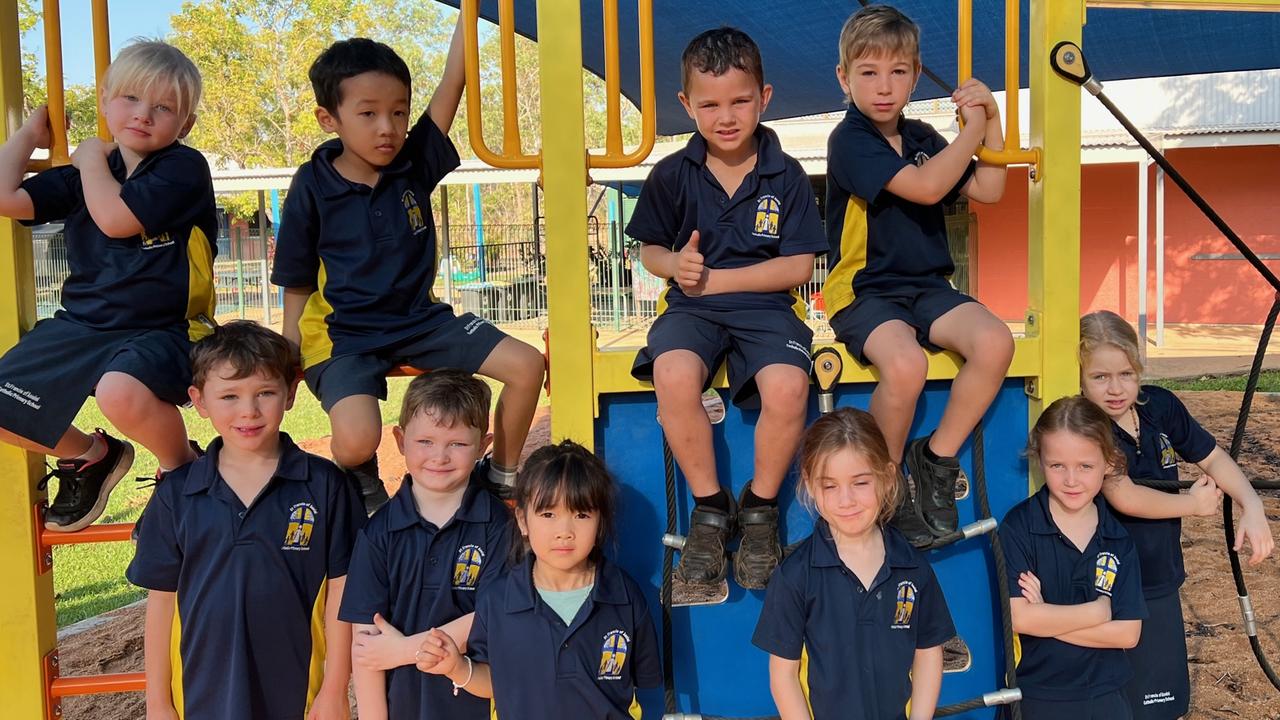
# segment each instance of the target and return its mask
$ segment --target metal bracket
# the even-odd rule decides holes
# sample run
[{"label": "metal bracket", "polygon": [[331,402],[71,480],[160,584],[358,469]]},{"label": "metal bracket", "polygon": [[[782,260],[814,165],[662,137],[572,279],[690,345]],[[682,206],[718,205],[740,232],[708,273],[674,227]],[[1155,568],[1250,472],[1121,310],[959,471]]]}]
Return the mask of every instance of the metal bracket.
[{"label": "metal bracket", "polygon": [[52,695],[53,683],[60,675],[58,651],[55,649],[46,654],[42,661],[42,678],[46,703],[46,720],[60,720],[63,716],[61,705],[61,699]]}]

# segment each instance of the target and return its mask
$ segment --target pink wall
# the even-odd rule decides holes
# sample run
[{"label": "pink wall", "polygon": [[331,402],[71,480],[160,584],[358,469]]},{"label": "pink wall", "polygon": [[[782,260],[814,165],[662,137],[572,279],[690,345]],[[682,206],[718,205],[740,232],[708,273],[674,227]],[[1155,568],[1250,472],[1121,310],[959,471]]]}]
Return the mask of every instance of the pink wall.
[{"label": "pink wall", "polygon": [[[1167,322],[1214,323],[1261,323],[1273,299],[1269,288],[1244,260],[1205,260],[1192,257],[1199,254],[1237,254],[1233,247],[1168,178],[1165,183],[1165,305]],[[1081,300],[1082,310],[1112,309],[1133,320],[1137,314],[1137,169],[1135,164],[1084,166],[1082,179]],[[1280,146],[1170,150],[1169,158],[1237,233],[1260,255],[1280,253]],[[1010,170],[1008,189],[1002,202],[991,206],[974,205],[979,221],[977,296],[1003,319],[1020,320],[1026,307],[1026,247],[1027,201],[1025,170]],[[1149,225],[1148,314],[1155,321],[1154,166],[1150,171]],[[1280,261],[1268,261],[1272,270],[1280,274]]]}]

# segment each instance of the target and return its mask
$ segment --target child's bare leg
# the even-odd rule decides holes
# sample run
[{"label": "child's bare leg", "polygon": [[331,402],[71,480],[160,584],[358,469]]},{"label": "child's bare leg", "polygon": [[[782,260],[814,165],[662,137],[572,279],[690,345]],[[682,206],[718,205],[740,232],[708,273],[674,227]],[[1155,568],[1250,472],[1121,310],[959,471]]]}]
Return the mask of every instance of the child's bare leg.
[{"label": "child's bare leg", "polygon": [[875,328],[866,341],[863,351],[868,360],[874,365],[879,377],[871,398],[869,410],[883,434],[892,459],[900,465],[916,406],[927,376],[928,360],[918,343],[914,328],[899,320],[889,320]]},{"label": "child's bare leg", "polygon": [[347,469],[358,467],[375,456],[382,437],[382,422],[377,398],[370,395],[350,395],[339,400],[329,411],[332,432],[331,451],[334,462]]},{"label": "child's bare leg", "polygon": [[954,457],[991,404],[999,390],[1013,357],[1014,344],[1008,327],[979,303],[969,302],[954,308],[937,319],[930,328],[930,342],[960,354],[966,360],[953,382],[943,416],[929,443],[930,450],[940,457]]},{"label": "child's bare leg", "polygon": [[70,427],[53,448],[48,448],[0,428],[0,442],[24,449],[30,452],[43,454],[55,458],[74,458],[82,455],[89,451],[92,445],[92,437],[74,427]]},{"label": "child's bare leg", "polygon": [[687,350],[671,350],[660,355],[654,362],[653,380],[663,431],[677,463],[685,476],[688,487],[695,497],[711,496],[720,492],[711,437],[711,425],[701,401],[701,393],[707,377],[708,370],[696,354]]},{"label": "child's bare leg", "polygon": [[760,370],[755,378],[761,397],[761,410],[755,432],[755,454],[752,493],[762,499],[772,499],[777,497],[782,482],[795,457],[804,428],[809,390],[808,378],[803,369],[792,365],[774,364]]},{"label": "child's bare leg", "polygon": [[533,419],[544,377],[545,365],[543,355],[530,345],[508,336],[498,343],[479,369],[479,374],[501,382],[504,386],[498,396],[495,410],[493,463],[503,470],[516,470]]},{"label": "child's bare leg", "polygon": [[98,404],[105,417],[125,436],[153,452],[161,469],[172,470],[194,460],[197,456],[189,444],[182,416],[175,406],[160,399],[138,379],[121,372],[107,372],[98,382],[95,392]]}]

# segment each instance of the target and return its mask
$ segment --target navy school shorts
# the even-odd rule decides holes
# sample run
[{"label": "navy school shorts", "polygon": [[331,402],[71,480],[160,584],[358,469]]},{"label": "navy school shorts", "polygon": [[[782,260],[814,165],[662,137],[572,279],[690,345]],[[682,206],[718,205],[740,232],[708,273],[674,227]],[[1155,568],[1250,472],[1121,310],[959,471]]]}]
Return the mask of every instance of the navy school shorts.
[{"label": "navy school shorts", "polygon": [[946,280],[937,279],[930,281],[919,281],[911,285],[904,284],[887,292],[875,291],[857,295],[852,304],[838,312],[830,321],[837,340],[845,344],[850,354],[865,366],[870,364],[864,353],[865,344],[874,330],[886,322],[899,319],[916,330],[917,341],[925,349],[936,352],[943,349],[929,342],[929,330],[936,320],[956,307],[977,300],[954,289]]},{"label": "navy school shorts", "polygon": [[337,356],[309,368],[304,374],[306,384],[321,402],[323,410],[327,413],[342,399],[355,395],[369,395],[385,401],[387,394],[386,373],[398,365],[406,365],[423,370],[453,368],[476,373],[494,349],[507,336],[489,321],[469,313],[465,313],[418,336],[410,338],[394,346],[371,353]]},{"label": "navy school shorts", "polygon": [[47,448],[52,448],[67,431],[86,399],[92,394],[100,378],[108,372],[120,372],[136,378],[162,401],[178,405],[187,404],[191,377],[189,354],[191,347],[185,328],[110,330],[92,328],[61,317],[54,317],[39,322],[0,358],[0,427]]},{"label": "navy school shorts", "polygon": [[633,378],[652,382],[654,363],[661,354],[674,350],[688,350],[696,354],[707,367],[707,388],[721,363],[727,364],[731,400],[740,407],[759,408],[759,393],[754,377],[761,369],[774,364],[793,365],[808,374],[811,370],[812,330],[790,310],[757,310],[715,311],[678,308],[669,308],[656,319],[648,333],[647,346],[639,352],[632,369]]},{"label": "navy school shorts", "polygon": [[1147,598],[1148,618],[1143,621],[1142,632],[1138,645],[1126,652],[1135,675],[1124,689],[1135,720],[1174,720],[1187,714],[1189,710],[1190,685],[1184,621],[1179,591],[1175,591],[1159,598]]},{"label": "navy school shorts", "polygon": [[[1028,720],[1132,720],[1133,716],[1130,712],[1128,704],[1123,694],[1119,689],[1100,696],[1081,700],[1063,701],[1052,701],[1025,699],[1020,704],[1022,717]],[[1002,717],[1009,717],[1006,712]]]}]

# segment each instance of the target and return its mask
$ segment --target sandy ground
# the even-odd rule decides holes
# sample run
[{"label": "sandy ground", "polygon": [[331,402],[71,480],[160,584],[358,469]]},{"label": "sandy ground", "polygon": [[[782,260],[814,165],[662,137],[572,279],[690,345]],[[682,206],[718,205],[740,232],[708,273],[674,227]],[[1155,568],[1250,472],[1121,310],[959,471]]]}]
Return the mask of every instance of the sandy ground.
[{"label": "sandy ground", "polygon": [[[1183,543],[1189,578],[1182,592],[1191,665],[1193,704],[1188,720],[1227,719],[1280,720],[1280,691],[1273,689],[1257,666],[1241,628],[1241,617],[1224,549],[1220,518],[1189,519],[1184,525]],[[105,623],[63,641],[61,649],[62,671],[66,675],[141,671],[143,608],[137,607],[113,612]],[[1258,397],[1242,453],[1245,474],[1271,479],[1280,478],[1280,398]],[[1258,570],[1245,571],[1263,645],[1280,666],[1280,561],[1273,559]],[[145,716],[141,693],[69,698],[64,704],[64,717],[70,720],[130,720]],[[1181,394],[1193,413],[1224,445],[1228,444],[1240,403],[1240,393],[1209,392]],[[403,464],[388,430],[379,454],[384,477],[395,477],[403,472]],[[543,412],[536,420],[525,453],[549,441],[549,417]],[[1280,497],[1275,493],[1262,493],[1273,531],[1280,537]],[[327,439],[304,443],[309,450],[323,454],[327,451]],[[1196,477],[1195,467],[1183,467],[1184,478]]]}]

